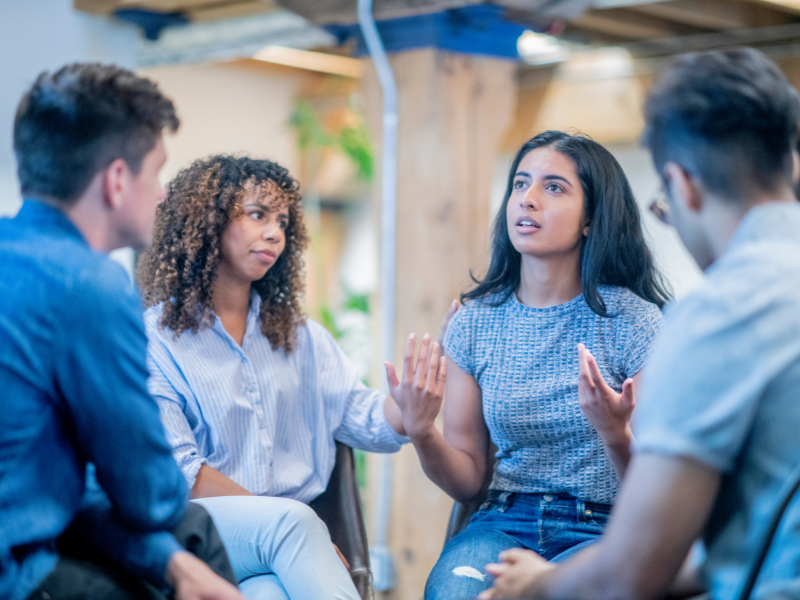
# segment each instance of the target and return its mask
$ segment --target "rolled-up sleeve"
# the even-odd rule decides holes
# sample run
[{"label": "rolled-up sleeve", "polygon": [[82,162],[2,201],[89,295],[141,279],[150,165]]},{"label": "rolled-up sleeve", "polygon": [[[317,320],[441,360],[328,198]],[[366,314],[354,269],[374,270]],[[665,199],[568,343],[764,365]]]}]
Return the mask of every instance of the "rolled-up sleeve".
[{"label": "rolled-up sleeve", "polygon": [[316,323],[309,321],[308,329],[314,349],[318,372],[319,386],[326,405],[340,409],[329,412],[341,414],[341,420],[334,432],[334,439],[357,449],[375,452],[389,453],[398,451],[410,439],[397,433],[386,420],[384,409],[385,395],[374,389],[368,387],[359,379],[355,368],[326,330]]},{"label": "rolled-up sleeve", "polygon": [[194,486],[197,474],[202,464],[206,463],[206,458],[200,454],[194,433],[185,413],[186,400],[175,388],[165,374],[164,370],[159,362],[163,363],[165,359],[160,353],[156,342],[151,342],[148,347],[147,365],[150,372],[148,387],[151,394],[158,404],[161,419],[168,442],[172,448],[172,453],[190,488]]}]

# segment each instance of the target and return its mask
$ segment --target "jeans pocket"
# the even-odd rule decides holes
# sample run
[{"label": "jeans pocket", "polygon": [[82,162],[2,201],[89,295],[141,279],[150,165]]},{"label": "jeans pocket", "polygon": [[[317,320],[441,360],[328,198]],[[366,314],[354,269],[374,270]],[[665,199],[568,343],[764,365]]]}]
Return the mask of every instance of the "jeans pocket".
[{"label": "jeans pocket", "polygon": [[583,514],[581,514],[581,521],[587,524],[594,525],[603,528],[606,526],[611,510],[611,506],[591,503],[586,503],[584,506]]}]

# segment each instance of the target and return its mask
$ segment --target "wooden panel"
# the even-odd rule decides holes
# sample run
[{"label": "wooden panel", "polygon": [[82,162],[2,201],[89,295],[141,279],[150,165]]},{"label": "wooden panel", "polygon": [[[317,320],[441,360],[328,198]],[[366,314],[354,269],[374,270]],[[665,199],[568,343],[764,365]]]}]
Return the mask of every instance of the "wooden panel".
[{"label": "wooden panel", "polygon": [[106,16],[112,15],[116,10],[137,8],[161,13],[182,12],[192,21],[212,21],[245,16],[267,12],[276,8],[276,4],[271,0],[74,0],[75,9],[84,12]]},{"label": "wooden panel", "polygon": [[628,10],[658,17],[698,27],[710,29],[743,29],[784,24],[793,21],[792,16],[785,12],[777,11],[765,5],[741,1],[725,0],[673,0],[628,8]]},{"label": "wooden panel", "polygon": [[606,10],[592,10],[571,21],[573,25],[608,35],[629,39],[654,39],[670,37],[697,32],[696,28],[670,22],[647,15],[638,14],[624,9],[610,9]]},{"label": "wooden panel", "polygon": [[715,29],[741,29],[749,26],[748,15],[744,3],[727,0],[674,0],[670,1],[653,3],[629,8],[633,12],[650,15],[700,28]]},{"label": "wooden panel", "polygon": [[[450,302],[469,285],[469,269],[481,272],[486,261],[491,184],[496,154],[513,114],[515,99],[514,62],[419,49],[390,57],[399,89],[398,187],[395,364],[400,366],[401,348],[410,332],[435,334],[440,320]],[[398,562],[398,586],[389,597],[395,600],[420,600],[425,581],[441,551],[452,501],[424,475],[414,449],[406,446],[396,457],[389,544]],[[380,148],[381,94],[376,75],[370,64],[363,79],[368,118],[375,135],[376,148]]]},{"label": "wooden panel", "polygon": [[[358,22],[357,5],[357,0],[275,0],[282,6],[306,18],[315,23],[324,24],[349,24]],[[376,19],[389,19],[434,12],[476,4],[480,4],[484,0],[373,0],[373,13]]]}]

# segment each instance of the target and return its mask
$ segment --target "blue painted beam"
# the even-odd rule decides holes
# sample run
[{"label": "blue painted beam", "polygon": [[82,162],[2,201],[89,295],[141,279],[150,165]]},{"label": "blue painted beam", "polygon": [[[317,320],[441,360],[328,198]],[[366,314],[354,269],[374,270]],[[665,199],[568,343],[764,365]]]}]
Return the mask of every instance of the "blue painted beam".
[{"label": "blue painted beam", "polygon": [[[514,60],[518,58],[517,39],[528,27],[504,19],[505,8],[494,5],[475,5],[436,13],[377,21],[377,26],[387,51],[393,53],[422,48],[433,48],[453,52]],[[356,56],[367,56],[368,52],[358,24],[348,25],[328,25],[324,27],[342,43],[354,39],[357,44]]]}]

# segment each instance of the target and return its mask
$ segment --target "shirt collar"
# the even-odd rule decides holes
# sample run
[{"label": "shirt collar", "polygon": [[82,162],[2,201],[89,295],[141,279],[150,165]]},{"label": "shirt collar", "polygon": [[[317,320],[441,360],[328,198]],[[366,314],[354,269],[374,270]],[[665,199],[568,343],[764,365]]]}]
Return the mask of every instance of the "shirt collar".
[{"label": "shirt collar", "polygon": [[60,210],[35,198],[25,198],[22,206],[18,212],[14,220],[22,224],[33,223],[50,227],[52,230],[60,233],[67,237],[80,241],[88,247],[89,245],[87,241],[83,235],[67,216]]},{"label": "shirt collar", "polygon": [[800,227],[800,202],[774,201],[755,206],[748,211],[734,234],[728,247],[728,252],[749,243],[763,241],[789,241],[797,244]]}]

